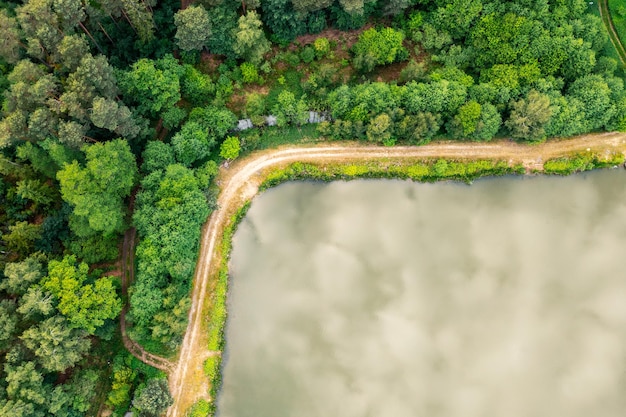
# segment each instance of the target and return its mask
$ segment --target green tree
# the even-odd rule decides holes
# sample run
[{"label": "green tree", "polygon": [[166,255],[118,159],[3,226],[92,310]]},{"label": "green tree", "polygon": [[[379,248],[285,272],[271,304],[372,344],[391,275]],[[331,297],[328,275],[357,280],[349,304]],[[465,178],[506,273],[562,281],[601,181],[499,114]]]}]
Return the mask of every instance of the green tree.
[{"label": "green tree", "polygon": [[181,90],[183,97],[190,101],[193,105],[206,105],[213,96],[215,92],[215,87],[208,75],[202,73],[192,66],[190,65],[185,65],[185,71],[181,81]]},{"label": "green tree", "polygon": [[266,96],[259,93],[251,93],[246,96],[246,105],[245,109],[247,115],[255,126],[261,126],[265,125],[267,112],[266,107]]},{"label": "green tree", "polygon": [[404,38],[404,34],[391,28],[385,28],[378,30],[372,27],[361,34],[358,41],[354,44],[353,49],[355,56],[355,67],[358,63],[358,69],[367,72],[373,70],[372,62],[376,65],[381,65],[390,64],[398,60],[404,60],[408,57],[408,53],[402,45]]},{"label": "green tree", "polygon": [[18,312],[27,318],[31,318],[35,316],[48,316],[54,312],[54,298],[52,294],[38,286],[31,286],[20,300],[19,303]]},{"label": "green tree", "polygon": [[[48,385],[44,383],[44,379],[42,374],[36,367],[35,362],[23,362],[16,366],[5,364],[6,380],[6,392],[9,398],[16,401],[21,400],[27,403],[35,404],[41,406],[47,402],[49,395],[49,390]],[[8,416],[14,414],[6,414]]]},{"label": "green tree", "polygon": [[403,138],[413,144],[426,144],[436,135],[440,128],[441,117],[428,112],[421,112],[416,115],[411,115],[404,117],[396,127],[399,137]]},{"label": "green tree", "polygon": [[213,106],[208,106],[201,108],[196,108],[191,111],[189,118],[189,122],[198,122],[203,128],[207,130],[211,141],[213,140],[218,141],[222,140],[231,129],[236,126],[237,118],[231,111],[226,108],[221,108]]},{"label": "green tree", "polygon": [[170,145],[160,141],[148,141],[142,155],[143,163],[141,167],[142,171],[146,173],[150,173],[157,170],[165,170],[170,165],[175,163],[173,150]]},{"label": "green tree", "polygon": [[263,57],[270,49],[270,43],[266,38],[262,27],[262,23],[258,15],[255,11],[248,11],[245,15],[240,17],[238,21],[238,27],[235,33],[235,40],[233,48],[237,55],[245,60],[254,64],[258,64],[262,61]]},{"label": "green tree", "polygon": [[85,334],[71,328],[63,317],[55,316],[40,323],[40,324],[25,331],[21,337],[26,347],[33,351],[42,367],[50,372],[62,372],[76,364],[90,348],[90,341],[82,336]]},{"label": "green tree", "polygon": [[4,270],[5,279],[0,282],[0,289],[3,289],[10,294],[19,295],[25,294],[29,287],[39,281],[43,275],[41,263],[36,256],[31,256],[20,262],[7,263]]},{"label": "green tree", "polygon": [[220,147],[220,156],[227,160],[232,160],[236,159],[239,155],[241,148],[239,138],[234,136],[228,136],[225,140]]},{"label": "green tree", "polygon": [[379,143],[384,143],[390,140],[392,136],[393,128],[392,123],[392,119],[386,114],[384,113],[377,116],[371,120],[367,128],[366,136],[369,141]]},{"label": "green tree", "polygon": [[64,71],[71,72],[75,71],[81,63],[82,58],[89,54],[89,45],[84,36],[74,34],[72,35],[65,35],[57,47],[55,61],[60,62]]},{"label": "green tree", "polygon": [[6,9],[2,9],[0,12],[0,32],[3,36],[3,41],[0,45],[0,57],[4,58],[9,63],[14,64],[19,60],[20,54],[20,48],[24,46],[22,43],[18,25],[16,19],[9,16]]},{"label": "green tree", "polygon": [[106,235],[120,232],[124,226],[124,219],[123,198],[129,195],[137,174],[135,159],[126,141],[118,139],[102,144],[95,144],[87,147],[85,151],[87,162],[84,168],[76,161],[66,165],[57,174],[63,199],[74,206],[74,215],[86,219],[91,229]]},{"label": "green tree", "polygon": [[174,16],[174,20],[177,30],[175,36],[178,45],[183,51],[197,50],[201,50],[206,47],[208,39],[211,35],[211,23],[207,10],[202,6],[191,5],[184,9],[178,11]]},{"label": "green tree", "polygon": [[134,121],[131,111],[124,104],[120,105],[118,101],[101,97],[96,97],[93,101],[90,116],[91,120],[96,127],[103,128],[116,133],[122,136],[132,138],[136,137],[140,133],[140,128]]},{"label": "green tree", "polygon": [[172,55],[167,55],[163,58],[155,61],[147,59],[141,59],[132,65],[130,70],[119,74],[119,85],[125,97],[137,104],[137,108],[141,114],[153,116],[174,106],[181,99],[180,86],[180,79],[184,72],[184,67],[180,65]]},{"label": "green tree", "polygon": [[18,316],[15,312],[16,309],[15,302],[10,300],[2,300],[0,303],[0,350],[5,351],[9,346],[12,341],[17,329],[18,323]]},{"label": "green tree", "polygon": [[208,131],[199,122],[189,121],[183,125],[182,129],[177,134],[173,136],[171,141],[173,150],[177,160],[179,162],[186,166],[191,166],[196,160],[204,158],[209,154],[211,149],[215,144],[215,139],[209,136]]},{"label": "green tree", "polygon": [[152,41],[154,38],[155,25],[152,13],[147,4],[148,3],[138,0],[120,0],[123,7],[124,12],[123,14],[134,29],[142,42],[145,43]]},{"label": "green tree", "polygon": [[48,184],[36,179],[26,179],[17,182],[16,193],[22,198],[30,200],[39,205],[47,206],[55,200],[55,190]]},{"label": "green tree", "polygon": [[88,268],[86,263],[76,264],[75,256],[65,256],[62,261],[50,261],[48,268],[48,275],[42,282],[44,288],[52,293],[58,300],[58,310],[67,318],[69,325],[73,328],[83,329],[92,335],[98,327],[102,326],[105,320],[115,318],[121,310],[121,302],[117,295],[110,276],[98,279],[92,284],[86,284]]},{"label": "green tree", "polygon": [[277,119],[277,126],[283,126],[289,124],[302,125],[308,120],[309,114],[308,107],[303,98],[297,100],[294,94],[291,91],[285,90],[279,94],[277,103],[272,110]]},{"label": "green tree", "polygon": [[513,102],[511,113],[509,119],[505,122],[505,126],[510,130],[511,134],[514,138],[533,142],[545,140],[546,135],[545,126],[550,120],[552,113],[550,98],[546,95],[540,93],[535,90],[531,90],[526,98]]},{"label": "green tree", "polygon": [[584,115],[588,125],[587,129],[592,130],[602,128],[606,126],[617,111],[616,107],[611,96],[623,91],[623,83],[617,83],[611,88],[605,79],[599,75],[593,74],[579,78],[571,84],[568,90],[568,95],[579,100],[583,105]]},{"label": "green tree", "polygon": [[21,400],[8,400],[4,401],[0,400],[0,417],[43,417],[43,413],[35,409],[35,405],[32,403],[27,403]]},{"label": "green tree", "polygon": [[132,401],[133,407],[137,409],[139,413],[139,417],[157,417],[161,415],[163,411],[173,403],[173,400],[169,392],[169,388],[165,379],[150,379],[145,386]]},{"label": "green tree", "polygon": [[7,247],[12,251],[22,255],[26,255],[32,252],[36,240],[40,239],[41,233],[41,225],[28,223],[27,221],[21,221],[9,226],[9,233],[3,236],[3,240],[7,243]]},{"label": "green tree", "polygon": [[450,123],[449,131],[453,134],[461,138],[467,138],[472,140],[485,141],[492,139],[499,130],[501,123],[501,117],[494,105],[487,103],[482,105],[474,101],[470,101],[460,107],[457,114]]}]

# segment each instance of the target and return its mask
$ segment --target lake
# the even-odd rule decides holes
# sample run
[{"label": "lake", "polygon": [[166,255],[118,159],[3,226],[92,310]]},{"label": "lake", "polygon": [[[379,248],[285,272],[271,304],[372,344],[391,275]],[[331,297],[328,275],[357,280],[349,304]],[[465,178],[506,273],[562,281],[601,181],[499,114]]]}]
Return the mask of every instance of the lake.
[{"label": "lake", "polygon": [[624,417],[626,411],[626,171],[614,169],[563,177],[534,176],[481,179],[470,186],[458,183],[417,184],[405,181],[377,180],[326,183],[296,182],[284,184],[257,196],[234,237],[223,384],[218,403],[219,417],[590,417]]}]

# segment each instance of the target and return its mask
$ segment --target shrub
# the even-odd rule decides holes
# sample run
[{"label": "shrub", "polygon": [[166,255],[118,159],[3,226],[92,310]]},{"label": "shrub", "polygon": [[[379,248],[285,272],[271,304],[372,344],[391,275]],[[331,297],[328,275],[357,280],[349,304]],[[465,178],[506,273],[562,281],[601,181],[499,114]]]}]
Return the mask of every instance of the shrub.
[{"label": "shrub", "polygon": [[589,153],[576,154],[571,156],[561,157],[548,160],[544,163],[544,172],[548,174],[567,175],[576,172],[584,171],[599,168],[609,167],[619,165],[624,163],[624,154],[616,152],[604,157],[599,155],[587,152]]},{"label": "shrub", "polygon": [[296,53],[290,52],[285,55],[285,62],[289,65],[293,67],[294,67],[300,64],[300,59],[299,57]]},{"label": "shrub", "polygon": [[404,34],[400,31],[395,30],[391,28],[384,28],[379,31],[375,28],[371,28],[361,34],[358,40],[353,47],[353,51],[355,55],[355,61],[358,62],[363,70],[370,70],[370,62],[373,61],[375,65],[381,65],[390,64],[397,61],[408,59],[408,53],[402,45],[404,38]]},{"label": "shrub", "polygon": [[225,139],[220,148],[220,156],[225,159],[232,160],[236,159],[239,155],[241,149],[240,144],[239,138],[234,136],[230,136]]},{"label": "shrub", "polygon": [[411,60],[407,65],[401,72],[399,81],[405,83],[411,81],[421,81],[425,78],[426,74],[426,66],[424,62],[416,62],[415,60]]},{"label": "shrub", "polygon": [[315,50],[310,46],[305,46],[300,53],[300,59],[305,63],[311,63],[315,58]]},{"label": "shrub", "polygon": [[189,413],[189,417],[208,417],[213,410],[212,404],[205,400],[199,400],[191,409]]},{"label": "shrub", "polygon": [[324,37],[320,37],[315,40],[313,44],[313,48],[314,48],[317,59],[321,59],[327,56],[327,55],[330,51],[330,43],[328,39]]},{"label": "shrub", "polygon": [[243,82],[249,84],[257,82],[259,78],[258,72],[256,67],[253,63],[245,62],[240,65],[240,68]]}]

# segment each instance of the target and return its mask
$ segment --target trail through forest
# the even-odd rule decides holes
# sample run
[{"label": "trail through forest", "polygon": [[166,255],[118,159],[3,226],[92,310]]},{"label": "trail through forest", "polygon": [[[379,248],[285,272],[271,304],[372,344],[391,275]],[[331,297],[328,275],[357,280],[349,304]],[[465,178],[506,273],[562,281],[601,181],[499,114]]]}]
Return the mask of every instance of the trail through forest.
[{"label": "trail through forest", "polygon": [[169,381],[174,403],[168,410],[167,417],[183,417],[190,406],[200,399],[209,399],[207,379],[203,371],[203,363],[208,356],[220,353],[206,351],[206,322],[203,318],[221,260],[216,252],[224,230],[232,215],[246,201],[254,196],[268,171],[296,162],[352,163],[376,160],[397,162],[433,158],[506,160],[511,164],[523,164],[527,171],[542,170],[544,160],[576,152],[609,152],[614,151],[626,153],[626,133],[601,133],[581,136],[565,140],[555,140],[535,145],[522,145],[507,140],[485,143],[440,142],[418,147],[391,147],[367,146],[357,143],[326,144],[308,147],[290,146],[257,152],[220,170],[218,181],[221,191],[218,200],[218,208],[212,214],[203,228],[201,246],[194,281],[188,325],[177,362],[169,377]]},{"label": "trail through forest", "polygon": [[120,316],[120,325],[123,342],[126,349],[137,358],[143,362],[158,369],[168,372],[174,368],[173,364],[165,358],[159,357],[148,352],[141,346],[131,339],[127,334],[126,322],[125,318],[129,308],[128,299],[128,287],[132,282],[134,278],[134,257],[136,230],[132,228],[126,232],[123,243],[122,252],[122,263],[121,267],[122,271],[121,277],[122,291],[123,296],[126,302]]}]

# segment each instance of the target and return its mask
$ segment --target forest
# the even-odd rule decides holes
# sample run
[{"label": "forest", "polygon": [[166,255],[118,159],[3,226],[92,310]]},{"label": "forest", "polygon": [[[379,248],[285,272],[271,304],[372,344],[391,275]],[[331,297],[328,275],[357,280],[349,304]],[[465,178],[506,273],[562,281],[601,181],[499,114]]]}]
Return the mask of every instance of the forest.
[{"label": "forest", "polygon": [[[435,140],[488,141],[499,137],[529,143],[592,132],[626,130],[625,73],[595,4],[582,0],[223,0],[172,1],[136,0],[0,0],[0,89],[2,96],[0,131],[0,417],[74,417],[99,415],[105,411],[119,417],[129,410],[142,417],[159,417],[171,402],[164,373],[141,363],[122,347],[118,316],[128,302],[129,336],[151,353],[174,358],[187,324],[190,291],[203,223],[215,208],[217,186],[213,181],[221,164],[248,152],[291,141],[354,140],[386,145],[405,144],[420,145]],[[133,226],[137,231],[135,278],[127,297],[122,291],[119,260],[123,234]],[[622,38],[626,9],[610,1]],[[239,119],[249,119],[254,127],[243,132],[235,128]],[[310,110],[322,116],[323,122],[309,125]],[[207,415],[198,408],[193,417]]]}]

